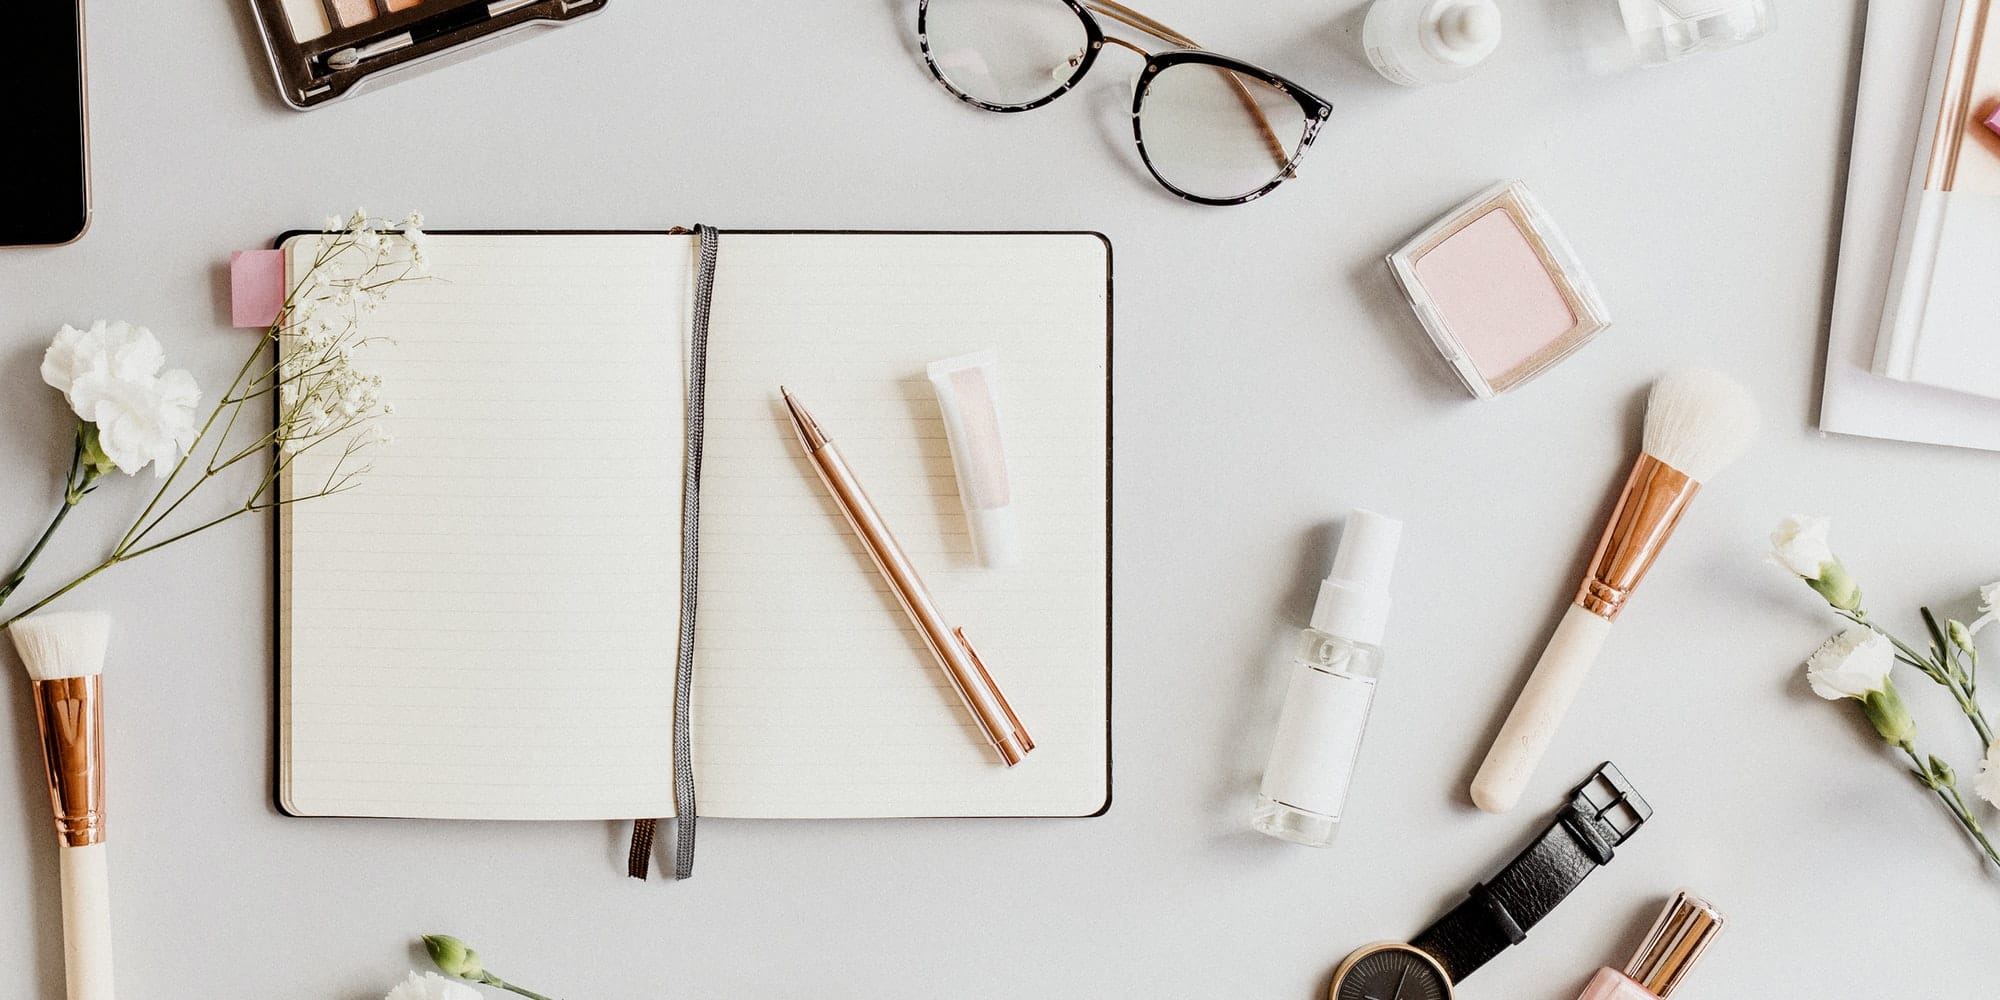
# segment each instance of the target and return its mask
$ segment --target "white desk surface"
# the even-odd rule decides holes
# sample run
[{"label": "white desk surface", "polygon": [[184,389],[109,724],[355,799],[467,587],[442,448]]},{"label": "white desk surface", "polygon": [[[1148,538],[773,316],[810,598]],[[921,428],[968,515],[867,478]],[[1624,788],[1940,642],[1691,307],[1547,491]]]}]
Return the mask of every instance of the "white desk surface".
[{"label": "white desk surface", "polygon": [[[1213,46],[1292,75],[1339,105],[1299,179],[1249,207],[1207,210],[1166,196],[1142,171],[1128,129],[1133,57],[1115,49],[1079,91],[1030,116],[981,114],[938,89],[916,55],[912,0],[703,4],[618,0],[600,17],[303,115],[278,104],[246,4],[98,4],[90,29],[96,225],[75,247],[0,254],[0,543],[22,546],[50,510],[68,425],[35,365],[57,325],[120,317],[148,323],[209,388],[224,382],[245,341],[225,326],[225,255],[349,206],[428,212],[433,227],[1091,228],[1115,241],[1117,332],[1115,803],[1106,817],[1078,821],[706,822],[695,880],[638,884],[622,877],[622,827],[285,819],[270,805],[272,569],[268,527],[241,523],[117,570],[67,603],[117,613],[109,708],[117,949],[125,998],[375,998],[414,964],[417,933],[448,930],[476,944],[505,976],[570,997],[1315,997],[1350,948],[1417,932],[1543,827],[1564,789],[1609,757],[1652,799],[1658,817],[1529,938],[1466,983],[1463,997],[1568,1000],[1600,964],[1621,964],[1665,894],[1687,884],[1726,904],[1736,923],[1679,996],[1987,997],[1999,975],[2000,884],[1851,712],[1814,699],[1795,665],[1832,627],[1809,593],[1760,561],[1764,536],[1781,514],[1826,511],[1878,611],[1911,630],[1919,600],[1969,613],[1973,588],[2000,575],[1999,460],[1984,454],[1819,436],[1814,429],[1862,5],[1781,0],[1783,28],[1767,41],[1670,68],[1603,75],[1587,68],[1579,25],[1611,0],[1509,0],[1506,45],[1473,83],[1411,92],[1382,83],[1358,58],[1361,0],[1219,5],[1149,0],[1147,10]],[[1683,362],[1729,369],[1752,385],[1769,418],[1760,447],[1707,490],[1622,624],[1520,811],[1502,818],[1474,812],[1465,785],[1571,590],[1635,446],[1645,385]],[[1614,308],[1615,328],[1540,381],[1495,402],[1466,399],[1395,295],[1380,255],[1472,192],[1506,176],[1529,180],[1567,230]],[[1408,519],[1387,670],[1340,844],[1326,852],[1281,845],[1244,825],[1285,677],[1281,655],[1327,565],[1332,520],[1359,504]],[[0,996],[61,995],[56,870],[25,683],[0,701]],[[41,576],[80,566],[140,490],[111,482],[71,521]],[[1934,687],[1905,679],[1930,745],[1973,771],[1973,741]]]}]

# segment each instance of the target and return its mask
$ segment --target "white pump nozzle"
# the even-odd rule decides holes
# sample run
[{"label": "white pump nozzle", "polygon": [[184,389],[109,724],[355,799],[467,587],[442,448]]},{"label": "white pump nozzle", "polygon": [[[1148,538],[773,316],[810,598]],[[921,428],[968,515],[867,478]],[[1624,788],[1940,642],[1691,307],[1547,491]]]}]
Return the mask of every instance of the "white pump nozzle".
[{"label": "white pump nozzle", "polygon": [[1329,577],[1322,583],[1312,620],[1313,628],[1366,644],[1381,644],[1391,603],[1390,585],[1402,530],[1402,522],[1368,510],[1356,509],[1348,517]]}]

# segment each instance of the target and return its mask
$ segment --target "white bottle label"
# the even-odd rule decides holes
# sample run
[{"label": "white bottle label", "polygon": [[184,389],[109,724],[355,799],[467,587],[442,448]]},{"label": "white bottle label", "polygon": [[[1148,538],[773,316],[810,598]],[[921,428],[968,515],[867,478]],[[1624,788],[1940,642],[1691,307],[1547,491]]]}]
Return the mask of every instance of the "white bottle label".
[{"label": "white bottle label", "polygon": [[1409,87],[1419,87],[1424,82],[1403,65],[1395,54],[1382,47],[1370,46],[1365,49],[1365,53],[1372,66],[1385,78],[1396,84]]},{"label": "white bottle label", "polygon": [[1264,796],[1296,808],[1337,820],[1342,813],[1376,687],[1376,679],[1347,673],[1298,668],[1289,687],[1269,763],[1260,790]]}]

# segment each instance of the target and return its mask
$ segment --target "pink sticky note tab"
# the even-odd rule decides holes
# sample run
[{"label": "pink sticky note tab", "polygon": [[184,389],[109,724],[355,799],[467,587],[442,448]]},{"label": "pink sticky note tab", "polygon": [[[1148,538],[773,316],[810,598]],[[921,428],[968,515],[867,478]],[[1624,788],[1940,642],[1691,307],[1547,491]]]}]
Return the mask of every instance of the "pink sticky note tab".
[{"label": "pink sticky note tab", "polygon": [[285,263],[283,250],[234,251],[231,256],[232,323],[235,328],[268,328],[275,322],[284,299]]}]

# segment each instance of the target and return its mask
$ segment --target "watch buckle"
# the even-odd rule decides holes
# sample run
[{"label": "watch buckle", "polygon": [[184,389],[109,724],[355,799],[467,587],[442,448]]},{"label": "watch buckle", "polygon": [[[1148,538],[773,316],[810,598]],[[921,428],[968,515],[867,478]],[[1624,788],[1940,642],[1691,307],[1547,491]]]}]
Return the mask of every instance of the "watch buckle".
[{"label": "watch buckle", "polygon": [[1613,763],[1606,762],[1589,779],[1575,789],[1572,796],[1571,807],[1591,820],[1593,826],[1613,847],[1627,839],[1652,817],[1653,809]]}]

